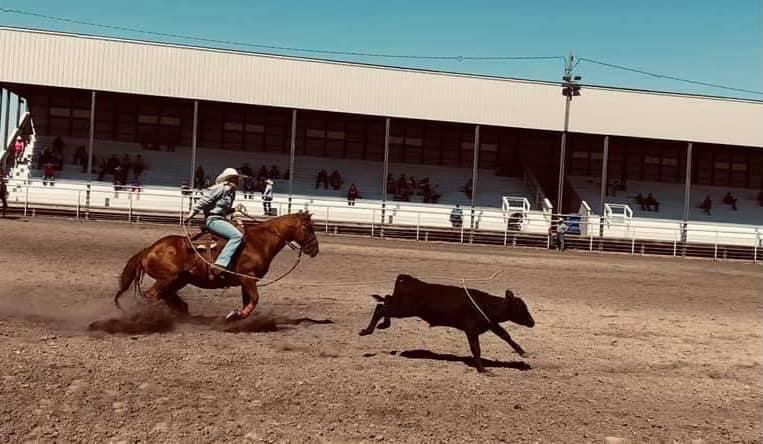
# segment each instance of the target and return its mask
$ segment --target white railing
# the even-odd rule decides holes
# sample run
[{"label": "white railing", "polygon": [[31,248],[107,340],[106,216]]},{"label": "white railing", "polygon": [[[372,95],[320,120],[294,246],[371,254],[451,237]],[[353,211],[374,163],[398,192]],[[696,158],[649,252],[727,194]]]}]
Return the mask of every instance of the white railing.
[{"label": "white railing", "polygon": [[[37,208],[67,208],[74,211],[77,217],[85,217],[88,211],[111,211],[118,215],[126,215],[127,221],[139,221],[149,215],[174,215],[180,223],[198,194],[183,195],[179,190],[146,190],[138,192],[101,187],[69,184],[41,185],[26,183],[22,181],[9,181],[9,203],[23,209],[24,215],[34,215]],[[472,225],[477,232],[503,234],[504,246],[512,233],[546,236],[552,220],[558,216],[549,211],[526,211],[521,225],[508,223],[505,214],[497,208],[477,208],[473,214],[469,211],[464,211],[463,222],[460,227],[454,227],[450,220],[450,207],[396,204],[386,210],[387,218],[383,226],[415,229],[416,239],[424,239],[431,230],[446,230],[459,232],[462,240],[469,239]],[[683,225],[680,221],[639,218],[620,221],[611,218],[601,231],[591,228],[599,225],[599,215],[565,215],[571,221],[577,221],[580,234],[573,234],[573,239],[586,239],[593,250],[595,240],[604,239],[626,243],[632,253],[636,253],[636,243],[644,241],[661,242],[677,249],[681,244]],[[372,233],[381,228],[381,204],[375,201],[357,201],[353,207],[342,199],[320,199],[308,196],[292,196],[291,211],[306,210],[311,211],[316,224],[328,231],[338,223],[371,225]],[[763,226],[696,222],[689,222],[686,227],[688,244],[714,246],[716,253],[722,255],[726,246],[753,248],[757,259],[757,249],[763,248]],[[242,203],[250,215],[263,216],[264,210],[258,193],[247,199],[241,193],[236,203]],[[277,197],[271,205],[277,214],[286,214],[289,210],[288,197]],[[624,219],[630,214],[621,209]]]}]

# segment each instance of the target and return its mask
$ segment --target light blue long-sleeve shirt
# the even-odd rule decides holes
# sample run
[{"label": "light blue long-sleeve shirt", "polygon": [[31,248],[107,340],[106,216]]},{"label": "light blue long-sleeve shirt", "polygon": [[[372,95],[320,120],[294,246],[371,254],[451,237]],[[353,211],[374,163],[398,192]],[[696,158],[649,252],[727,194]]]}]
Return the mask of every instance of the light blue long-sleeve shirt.
[{"label": "light blue long-sleeve shirt", "polygon": [[233,205],[235,198],[235,187],[227,184],[220,184],[209,188],[193,207],[192,212],[194,214],[201,212],[205,213],[205,217],[212,216],[224,217],[233,212]]}]

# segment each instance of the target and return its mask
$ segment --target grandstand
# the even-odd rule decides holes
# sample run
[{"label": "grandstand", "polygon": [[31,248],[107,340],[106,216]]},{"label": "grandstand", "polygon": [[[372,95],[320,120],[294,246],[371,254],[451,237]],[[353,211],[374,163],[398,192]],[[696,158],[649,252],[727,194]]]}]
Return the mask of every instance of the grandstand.
[{"label": "grandstand", "polygon": [[[212,178],[225,167],[277,167],[282,176],[275,179],[277,213],[309,208],[327,228],[331,222],[396,226],[406,229],[428,227],[456,231],[462,240],[466,229],[500,234],[506,244],[509,231],[544,237],[557,212],[573,216],[581,236],[633,240],[637,238],[676,244],[687,242],[760,246],[763,229],[763,208],[757,198],[763,187],[763,102],[625,90],[587,86],[576,100],[569,127],[563,202],[556,202],[563,103],[557,84],[332,62],[7,28],[0,28],[0,40],[9,62],[0,67],[0,86],[25,100],[27,115],[5,133],[6,142],[19,133],[29,139],[23,157],[14,164],[7,142],[0,152],[11,181],[11,203],[28,208],[30,204],[75,209],[178,214],[191,202],[181,191],[181,183],[193,183],[193,172],[198,165]],[[114,188],[110,175],[97,180],[100,160],[125,155],[144,158],[140,194]],[[385,160],[390,177],[427,178],[440,196],[437,203],[424,203],[421,189],[412,189],[408,200],[386,193]],[[58,136],[63,140],[63,168],[56,172],[55,185],[43,184],[39,158]],[[600,202],[603,139],[612,139],[607,165],[609,179],[627,186]],[[691,142],[695,155],[690,165],[691,199],[688,221],[683,220],[687,147]],[[344,183],[338,190],[315,186],[320,169],[340,172]],[[660,212],[645,211],[633,201],[636,193],[652,193],[660,203]],[[76,148],[87,147],[95,172],[89,174],[73,161]],[[252,214],[262,215],[259,194],[240,197]],[[466,215],[463,226],[454,228],[448,215],[459,204]],[[353,207],[347,204],[347,189],[354,182],[362,197]],[[738,198],[737,212],[721,202],[726,191]],[[697,207],[706,194],[714,201],[710,216]],[[282,175],[294,164],[293,183]],[[465,186],[470,179],[476,183],[474,197]],[[119,73],[106,61],[121,60]],[[56,70],[37,70],[34,66],[57,66]]]}]

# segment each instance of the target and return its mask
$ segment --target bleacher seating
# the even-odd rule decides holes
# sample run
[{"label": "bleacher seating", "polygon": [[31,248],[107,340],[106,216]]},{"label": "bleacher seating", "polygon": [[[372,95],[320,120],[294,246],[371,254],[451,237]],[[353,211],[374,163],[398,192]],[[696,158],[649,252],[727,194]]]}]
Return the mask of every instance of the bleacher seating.
[{"label": "bleacher seating", "polygon": [[[362,198],[368,201],[381,201],[382,163],[360,160],[298,156],[295,160],[295,170],[294,195],[317,196],[345,201],[350,183],[355,183]],[[139,153],[147,165],[140,179],[143,186],[176,188],[189,180],[191,173],[190,147],[178,146],[174,152],[143,150],[139,144],[113,141],[95,140],[93,150],[96,160],[92,165],[97,172],[100,159],[115,155],[120,159],[127,153],[133,160]],[[471,199],[462,191],[462,187],[471,176],[471,169],[442,167],[392,163],[388,169],[396,179],[401,173],[420,179],[429,176],[431,185],[439,185],[440,203],[446,205],[460,204],[466,206],[471,205]],[[261,165],[265,165],[268,169],[275,164],[283,175],[289,169],[289,156],[284,154],[243,152],[204,148],[197,148],[197,165],[201,165],[207,175],[213,178],[226,167],[232,166],[238,168],[247,162],[256,175]],[[519,178],[496,176],[491,170],[480,170],[477,206],[499,208],[504,195],[523,196],[527,194],[523,181]],[[87,145],[87,139],[64,137],[64,170],[57,172],[59,183],[87,181],[88,174],[82,172],[82,166],[71,164],[77,146]],[[320,169],[325,169],[329,174],[336,169],[342,175],[344,184],[339,190],[315,188],[316,176]],[[31,164],[31,178],[38,178],[43,175],[36,168],[36,159],[45,148],[52,146],[55,136],[38,135],[30,149],[34,151],[34,160]],[[281,178],[275,182],[275,192],[283,194],[288,191],[288,180]],[[412,203],[421,203],[422,196],[411,196]],[[110,187],[111,178],[107,177],[100,185]],[[387,195],[388,200],[392,200],[392,195]],[[98,176],[94,172],[93,179]]]},{"label": "bleacher seating", "polygon": [[[689,219],[693,221],[758,225],[763,225],[763,209],[757,199],[758,190],[698,185],[691,185],[691,203],[689,211]],[[628,204],[633,211],[634,218],[642,218],[676,220],[683,220],[684,202],[684,185],[676,183],[653,182],[628,180],[626,191],[618,190],[615,196],[610,195],[606,197],[605,203]],[[569,176],[568,180],[582,200],[586,201],[597,214],[600,207],[600,179],[595,177]],[[635,197],[639,192],[644,198],[650,192],[660,204],[659,212],[642,210],[635,201]],[[709,195],[713,203],[710,216],[706,214],[699,207],[705,195]],[[737,198],[737,211],[733,210],[730,205],[723,204],[722,200],[727,191]]]}]

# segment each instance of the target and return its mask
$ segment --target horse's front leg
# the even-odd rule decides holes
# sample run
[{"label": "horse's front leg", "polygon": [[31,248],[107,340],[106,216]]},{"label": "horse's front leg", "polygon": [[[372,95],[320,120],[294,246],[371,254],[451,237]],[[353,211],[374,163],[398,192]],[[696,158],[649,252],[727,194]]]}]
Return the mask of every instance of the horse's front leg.
[{"label": "horse's front leg", "polygon": [[230,321],[248,318],[256,307],[259,299],[258,291],[256,285],[256,280],[242,277],[241,279],[242,299],[242,310],[233,310],[226,316],[226,320]]}]

